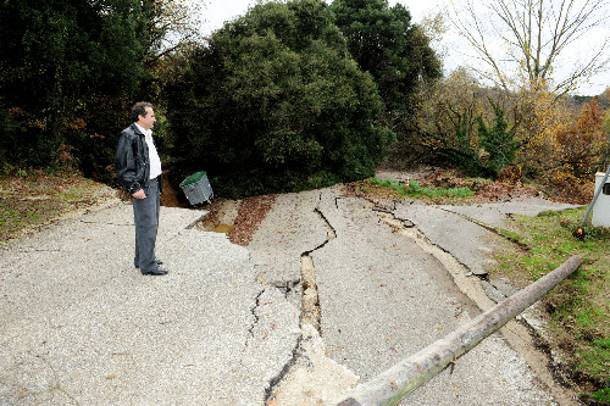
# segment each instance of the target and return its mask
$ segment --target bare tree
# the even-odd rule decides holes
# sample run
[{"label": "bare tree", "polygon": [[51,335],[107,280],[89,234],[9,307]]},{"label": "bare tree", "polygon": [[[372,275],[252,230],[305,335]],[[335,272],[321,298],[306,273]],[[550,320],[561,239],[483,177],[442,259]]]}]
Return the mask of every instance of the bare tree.
[{"label": "bare tree", "polygon": [[571,50],[570,46],[580,39],[579,44],[594,30],[600,30],[608,25],[608,0],[479,0],[475,3],[471,0],[465,0],[464,8],[459,8],[454,5],[451,20],[458,31],[468,42],[476,52],[476,57],[483,63],[484,69],[471,67],[484,78],[492,81],[508,90],[519,84],[525,84],[534,90],[547,84],[552,92],[559,96],[573,90],[584,80],[606,69],[610,62],[610,53],[607,48],[610,43],[609,29],[602,34],[601,43],[584,58],[573,64],[566,75],[559,77],[558,72],[559,56]]},{"label": "bare tree", "polygon": [[195,42],[202,42],[201,27],[200,27],[203,22],[202,11],[206,5],[205,1],[185,0],[147,0],[142,2],[143,9],[151,15],[147,29],[149,46],[152,52],[148,57],[146,61],[147,65],[153,65],[162,57],[175,51],[179,48]]}]

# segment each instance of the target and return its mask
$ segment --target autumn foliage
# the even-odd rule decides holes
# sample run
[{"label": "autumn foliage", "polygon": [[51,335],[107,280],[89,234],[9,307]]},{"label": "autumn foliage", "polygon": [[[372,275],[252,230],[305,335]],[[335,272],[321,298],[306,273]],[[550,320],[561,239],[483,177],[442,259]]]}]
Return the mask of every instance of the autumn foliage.
[{"label": "autumn foliage", "polygon": [[464,70],[458,70],[423,93],[417,115],[419,132],[413,143],[413,149],[419,157],[425,156],[434,163],[461,169],[466,175],[491,177],[504,182],[515,183],[519,181],[532,180],[543,187],[546,193],[552,197],[575,203],[587,203],[592,197],[595,171],[604,170],[608,163],[610,127],[607,92],[596,98],[557,96],[543,84],[534,88],[526,86],[513,93],[483,86]]},{"label": "autumn foliage", "polygon": [[589,201],[593,192],[593,182],[595,173],[604,167],[608,158],[608,140],[602,128],[604,113],[601,109],[596,98],[582,106],[578,115],[570,125],[558,128],[552,133],[553,149],[552,161],[555,166],[543,176],[550,184],[555,186],[557,194],[566,200],[576,203],[585,203]]},{"label": "autumn foliage", "polygon": [[562,170],[571,174],[578,178],[591,177],[604,161],[607,150],[607,140],[602,129],[603,113],[596,98],[583,106],[574,124],[560,131],[555,134],[556,158],[558,164],[561,165]]}]

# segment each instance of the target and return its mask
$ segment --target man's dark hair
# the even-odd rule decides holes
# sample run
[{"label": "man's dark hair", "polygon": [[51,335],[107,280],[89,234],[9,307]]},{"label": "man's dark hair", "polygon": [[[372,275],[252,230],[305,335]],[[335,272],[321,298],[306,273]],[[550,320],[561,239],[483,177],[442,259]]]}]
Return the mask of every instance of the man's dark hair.
[{"label": "man's dark hair", "polygon": [[138,102],[133,105],[131,112],[131,118],[132,122],[137,122],[138,120],[138,116],[142,115],[140,116],[146,117],[147,112],[146,111],[146,107],[150,107],[152,110],[153,106],[151,103],[147,102]]}]

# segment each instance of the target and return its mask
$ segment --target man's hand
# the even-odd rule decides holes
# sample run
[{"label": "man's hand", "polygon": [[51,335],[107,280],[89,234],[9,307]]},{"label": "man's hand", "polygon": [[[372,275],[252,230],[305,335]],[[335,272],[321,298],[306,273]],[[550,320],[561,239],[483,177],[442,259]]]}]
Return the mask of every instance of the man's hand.
[{"label": "man's hand", "polygon": [[139,189],[138,191],[132,194],[132,197],[139,200],[147,198],[146,197],[146,196],[143,189]]}]

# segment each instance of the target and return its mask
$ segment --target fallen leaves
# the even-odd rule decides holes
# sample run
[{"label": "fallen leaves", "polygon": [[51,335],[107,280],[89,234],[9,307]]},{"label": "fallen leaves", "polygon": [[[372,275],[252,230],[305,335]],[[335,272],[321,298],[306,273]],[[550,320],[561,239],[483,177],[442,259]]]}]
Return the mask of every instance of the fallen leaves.
[{"label": "fallen leaves", "polygon": [[263,221],[276,199],[276,195],[265,195],[246,198],[241,201],[235,221],[233,230],[229,234],[230,241],[238,245],[247,246],[250,242],[259,225]]}]

